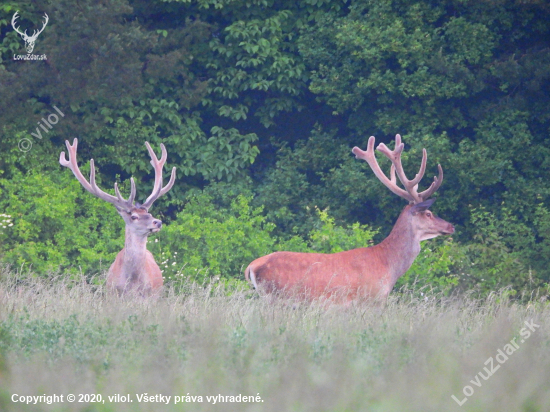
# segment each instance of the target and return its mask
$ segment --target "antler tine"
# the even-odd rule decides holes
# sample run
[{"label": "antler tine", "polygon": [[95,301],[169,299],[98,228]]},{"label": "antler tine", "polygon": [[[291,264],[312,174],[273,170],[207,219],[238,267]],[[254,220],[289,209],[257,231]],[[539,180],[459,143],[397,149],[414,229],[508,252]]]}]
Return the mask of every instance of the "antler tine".
[{"label": "antler tine", "polygon": [[16,20],[19,16],[18,15],[18,9],[13,16],[12,19],[12,25],[14,29],[18,34],[22,35],[26,34],[26,30],[23,34],[17,27],[15,27]]},{"label": "antler tine", "polygon": [[381,151],[389,157],[392,162],[392,169],[390,172],[391,180],[387,178],[387,177],[381,169],[375,157],[374,149],[375,137],[371,136],[368,141],[367,151],[364,151],[355,146],[352,150],[356,157],[365,160],[369,165],[377,178],[391,191],[397,195],[411,202],[415,202],[415,198],[408,191],[404,190],[397,186],[395,176],[396,168],[392,157],[396,154],[400,157],[400,151],[403,151],[403,146],[400,140],[400,135],[396,136],[396,148],[394,152],[391,152],[384,144],[380,144],[377,150]]},{"label": "antler tine", "polygon": [[147,209],[153,204],[155,200],[170,190],[175,182],[176,171],[176,167],[173,167],[170,180],[166,186],[162,187],[163,176],[162,178],[163,167],[167,159],[167,152],[164,144],[160,143],[161,151],[161,155],[160,159],[157,158],[155,153],[148,142],[144,142],[151,158],[150,162],[155,171],[155,177],[154,186],[151,194],[141,206]]},{"label": "antler tine", "polygon": [[47,14],[45,13],[44,12],[45,21],[44,21],[42,29],[38,30],[33,30],[33,34],[31,37],[31,38],[35,38],[39,36],[37,35],[40,35],[47,25],[48,21],[49,23],[49,18]]},{"label": "antler tine", "polygon": [[411,202],[416,203],[420,203],[422,200],[417,191],[418,184],[424,175],[427,161],[427,154],[425,149],[423,149],[423,156],[419,172],[414,179],[410,180],[406,177],[401,160],[401,155],[404,149],[404,145],[401,141],[401,136],[397,133],[395,140],[396,142],[394,151],[391,151],[386,145],[382,143],[376,149],[382,153],[391,160],[392,164],[395,168],[397,176],[412,199]]},{"label": "antler tine", "polygon": [[129,212],[133,206],[134,198],[135,200],[136,190],[135,184],[132,177],[131,179],[131,192],[129,197],[127,200],[122,197],[118,188],[118,185],[115,181],[115,191],[116,197],[113,196],[101,190],[97,185],[95,175],[95,166],[94,159],[90,159],[90,185],[92,188],[92,193],[102,199],[114,204],[117,208],[118,207],[122,208]]},{"label": "antler tine", "polygon": [[438,190],[442,183],[443,179],[443,172],[442,168],[440,164],[438,164],[438,177],[434,176],[434,181],[429,187],[429,188],[419,194],[419,196],[422,200],[426,200],[430,197],[431,197],[434,192]]},{"label": "antler tine", "polygon": [[159,197],[163,195],[171,189],[175,182],[176,174],[176,167],[173,167],[172,172],[171,170],[171,175],[170,179],[168,183],[161,191],[159,195]]},{"label": "antler tine", "polygon": [[427,152],[425,148],[423,148],[423,152],[421,164],[419,171],[411,182],[413,182],[417,186],[420,181],[423,177],[425,173],[427,161]]},{"label": "antler tine", "polygon": [[[428,199],[441,185],[443,178],[442,166],[438,165],[439,173],[439,177],[434,177],[434,181],[429,188],[418,194],[418,185],[425,173],[427,161],[427,153],[424,148],[422,152],[422,159],[419,171],[412,180],[407,179],[401,161],[401,155],[404,149],[404,145],[401,140],[401,136],[398,133],[395,138],[395,148],[392,152],[383,142],[378,145],[377,150],[386,156],[392,163],[389,180],[378,165],[374,152],[374,147],[375,139],[372,135],[369,139],[367,151],[363,151],[356,147],[352,151],[357,157],[367,161],[374,173],[382,183],[394,193],[406,199],[410,202],[416,204]],[[404,186],[405,190],[397,186],[396,175]]]},{"label": "antler tine", "polygon": [[[60,164],[65,167],[68,167],[73,173],[77,179],[86,190],[93,193],[93,189],[86,179],[82,174],[79,169],[77,163],[77,155],[76,155],[78,143],[78,139],[74,138],[72,146],[67,139],[65,142],[68,151],[69,159],[67,161],[64,150],[60,153]],[[93,158],[91,161],[92,171],[93,169]]]},{"label": "antler tine", "polygon": [[44,30],[49,21],[49,17],[46,12],[45,14],[44,12],[45,22],[43,24],[43,28],[39,31],[42,32]]},{"label": "antler tine", "polygon": [[103,200],[113,204],[118,208],[124,209],[128,211],[132,208],[136,190],[133,180],[131,178],[131,193],[128,200],[123,199],[115,182],[115,189],[116,197],[109,194],[103,191],[97,186],[95,176],[95,166],[93,158],[90,161],[90,182],[88,182],[79,169],[77,161],[77,153],[78,139],[74,138],[72,146],[67,139],[66,144],[68,151],[69,159],[67,161],[64,150],[60,155],[60,163],[61,165],[70,169],[81,184],[87,191]]},{"label": "antler tine", "polygon": [[128,200],[126,200],[122,197],[118,188],[118,185],[115,181],[114,189],[115,187],[115,193],[118,199],[122,202],[127,202],[130,208],[131,207],[133,206],[136,193],[136,188],[135,183],[133,177],[130,178],[131,187],[131,191]]}]

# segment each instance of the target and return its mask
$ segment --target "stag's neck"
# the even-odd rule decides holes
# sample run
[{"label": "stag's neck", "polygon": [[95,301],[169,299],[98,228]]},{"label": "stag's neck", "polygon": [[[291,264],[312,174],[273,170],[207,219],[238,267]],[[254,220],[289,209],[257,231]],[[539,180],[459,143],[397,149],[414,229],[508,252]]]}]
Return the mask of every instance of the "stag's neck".
[{"label": "stag's neck", "polygon": [[147,254],[147,250],[146,246],[147,242],[147,237],[140,236],[126,228],[124,253],[123,260],[123,271],[127,279],[133,279],[138,277],[145,267]]},{"label": "stag's neck", "polygon": [[387,259],[388,273],[392,288],[395,283],[410,267],[420,252],[420,238],[411,225],[406,212],[408,208],[406,208],[401,214],[394,226],[390,234],[378,245],[380,249],[384,250],[384,254]]}]

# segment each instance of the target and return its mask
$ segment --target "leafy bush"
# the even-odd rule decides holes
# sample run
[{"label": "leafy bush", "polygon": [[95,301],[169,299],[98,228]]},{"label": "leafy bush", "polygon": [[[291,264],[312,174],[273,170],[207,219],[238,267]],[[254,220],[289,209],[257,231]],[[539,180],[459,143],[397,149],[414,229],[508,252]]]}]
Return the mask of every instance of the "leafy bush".
[{"label": "leafy bush", "polygon": [[397,282],[395,288],[398,289],[405,285],[410,286],[414,286],[414,290],[423,290],[427,288],[436,292],[447,294],[457,286],[459,282],[458,275],[456,275],[456,264],[461,261],[463,251],[459,244],[453,242],[452,239],[438,239],[422,243],[422,248],[420,253],[410,268]]},{"label": "leafy bush", "polygon": [[373,243],[373,238],[378,231],[372,229],[367,225],[361,225],[357,223],[344,227],[335,225],[335,218],[328,216],[328,209],[322,210],[317,209],[321,225],[310,233],[308,241],[308,245],[312,251],[323,253],[335,253],[356,248],[371,246]]},{"label": "leafy bush", "polygon": [[[537,244],[533,231],[518,218],[507,206],[503,204],[498,214],[481,207],[471,209],[472,222],[475,232],[473,241],[463,246],[464,253],[461,267],[457,268],[460,272],[460,283],[461,289],[477,289],[483,293],[487,293],[506,286],[510,286],[515,290],[527,289],[532,290],[543,285],[544,279],[544,272],[535,272],[531,266],[526,265],[529,251],[536,251],[544,244]],[[540,258],[546,260],[545,256]]]},{"label": "leafy bush", "polygon": [[166,280],[172,280],[189,277],[198,281],[204,281],[208,276],[242,278],[243,269],[254,259],[274,251],[275,240],[270,234],[274,227],[273,223],[268,223],[262,213],[262,208],[251,208],[249,204],[250,199],[240,195],[234,198],[228,209],[217,207],[211,202],[212,198],[206,194],[200,194],[191,198],[183,210],[177,214],[177,218],[161,232],[160,248],[164,254],[160,264]]},{"label": "leafy bush", "polygon": [[0,209],[10,215],[14,225],[0,230],[0,254],[4,262],[18,267],[25,266],[40,274],[61,270],[73,273],[80,271],[86,274],[97,273],[107,268],[123,245],[123,222],[112,206],[86,192],[70,172],[60,173],[54,176],[32,171],[26,174],[19,173],[16,178],[8,180],[0,179],[2,194],[0,201]]}]

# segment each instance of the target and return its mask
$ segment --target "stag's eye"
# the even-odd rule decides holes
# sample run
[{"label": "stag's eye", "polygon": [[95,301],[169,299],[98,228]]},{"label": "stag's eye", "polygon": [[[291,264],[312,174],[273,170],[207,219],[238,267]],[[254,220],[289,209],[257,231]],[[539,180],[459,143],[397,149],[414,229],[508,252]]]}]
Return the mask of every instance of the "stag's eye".
[{"label": "stag's eye", "polygon": [[426,215],[428,217],[432,217],[432,214],[429,212],[427,212]]},{"label": "stag's eye", "polygon": [[131,219],[134,221],[138,219],[138,216],[134,215],[133,216],[132,214]]}]

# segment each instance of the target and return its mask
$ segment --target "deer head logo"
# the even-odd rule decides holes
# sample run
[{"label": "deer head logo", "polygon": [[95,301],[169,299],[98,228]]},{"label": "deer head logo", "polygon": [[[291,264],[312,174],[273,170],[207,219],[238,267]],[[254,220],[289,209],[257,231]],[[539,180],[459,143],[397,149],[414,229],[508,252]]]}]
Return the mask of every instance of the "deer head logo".
[{"label": "deer head logo", "polygon": [[36,39],[46,26],[49,20],[49,16],[45,13],[44,17],[45,21],[44,21],[42,29],[38,30],[34,30],[32,36],[27,35],[26,30],[22,33],[16,26],[16,20],[19,16],[18,15],[18,10],[13,16],[12,21],[12,26],[17,33],[21,36],[25,43],[25,47],[28,54],[32,53],[34,48]]}]

